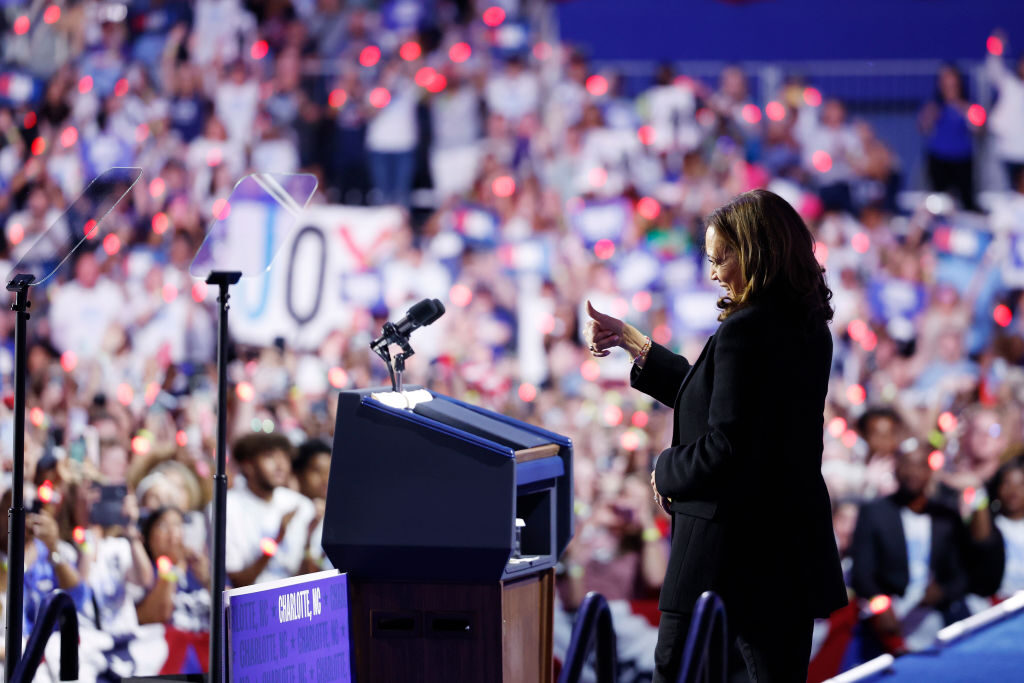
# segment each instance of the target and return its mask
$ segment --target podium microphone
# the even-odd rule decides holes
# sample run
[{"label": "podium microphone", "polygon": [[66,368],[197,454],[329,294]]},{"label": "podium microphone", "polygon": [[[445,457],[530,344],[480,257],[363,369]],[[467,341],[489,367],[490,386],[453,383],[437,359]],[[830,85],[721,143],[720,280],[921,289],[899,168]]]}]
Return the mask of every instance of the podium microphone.
[{"label": "podium microphone", "polygon": [[439,299],[423,299],[411,307],[403,318],[396,323],[385,325],[382,335],[370,345],[375,348],[382,344],[398,341],[394,337],[406,338],[417,328],[431,324],[445,313],[445,307]]}]

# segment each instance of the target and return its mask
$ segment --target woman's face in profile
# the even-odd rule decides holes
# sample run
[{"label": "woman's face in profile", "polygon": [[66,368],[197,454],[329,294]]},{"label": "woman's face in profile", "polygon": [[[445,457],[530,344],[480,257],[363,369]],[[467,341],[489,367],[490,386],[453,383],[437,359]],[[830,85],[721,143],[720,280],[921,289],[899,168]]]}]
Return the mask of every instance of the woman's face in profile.
[{"label": "woman's face in profile", "polygon": [[714,226],[709,226],[706,232],[705,243],[705,250],[711,266],[711,279],[717,282],[726,289],[729,298],[735,301],[744,284],[738,261],[733,250],[729,249],[719,237]]}]

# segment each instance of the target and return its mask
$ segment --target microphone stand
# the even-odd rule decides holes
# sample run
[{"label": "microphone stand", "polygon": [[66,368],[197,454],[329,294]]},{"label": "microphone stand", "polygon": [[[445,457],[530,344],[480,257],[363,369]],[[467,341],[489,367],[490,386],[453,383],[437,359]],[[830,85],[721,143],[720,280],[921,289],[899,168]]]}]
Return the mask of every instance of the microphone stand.
[{"label": "microphone stand", "polygon": [[[408,336],[400,333],[394,323],[388,322],[383,326],[381,338],[371,343],[371,349],[386,363],[394,392],[399,393],[403,390],[402,376],[405,369],[405,360],[415,353],[410,344]],[[403,351],[392,359],[388,346],[393,343],[400,346]]]}]

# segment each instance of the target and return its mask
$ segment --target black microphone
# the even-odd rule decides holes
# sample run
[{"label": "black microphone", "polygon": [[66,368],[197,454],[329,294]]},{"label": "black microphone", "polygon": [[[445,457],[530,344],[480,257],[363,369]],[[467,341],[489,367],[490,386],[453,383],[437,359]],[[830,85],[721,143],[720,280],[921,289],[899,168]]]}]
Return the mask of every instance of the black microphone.
[{"label": "black microphone", "polygon": [[441,301],[437,299],[424,299],[412,306],[403,318],[393,325],[389,324],[385,326],[383,335],[372,343],[374,347],[391,340],[395,336],[406,338],[417,328],[429,325],[444,314],[445,308]]}]

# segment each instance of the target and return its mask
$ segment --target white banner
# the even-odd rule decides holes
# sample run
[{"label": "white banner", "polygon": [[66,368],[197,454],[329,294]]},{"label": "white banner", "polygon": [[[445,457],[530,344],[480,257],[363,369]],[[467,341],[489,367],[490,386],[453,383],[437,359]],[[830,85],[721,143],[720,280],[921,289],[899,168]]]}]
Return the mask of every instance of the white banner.
[{"label": "white banner", "polygon": [[[237,342],[268,347],[280,336],[292,347],[307,349],[319,347],[331,331],[350,323],[354,311],[371,307],[385,299],[379,270],[403,242],[404,219],[400,209],[393,207],[366,208],[330,205],[309,207],[301,216],[299,223],[281,246],[268,273],[262,277],[244,278],[231,290],[230,331]],[[273,230],[273,220],[254,222],[252,240],[264,241],[268,238],[263,231]]]}]

